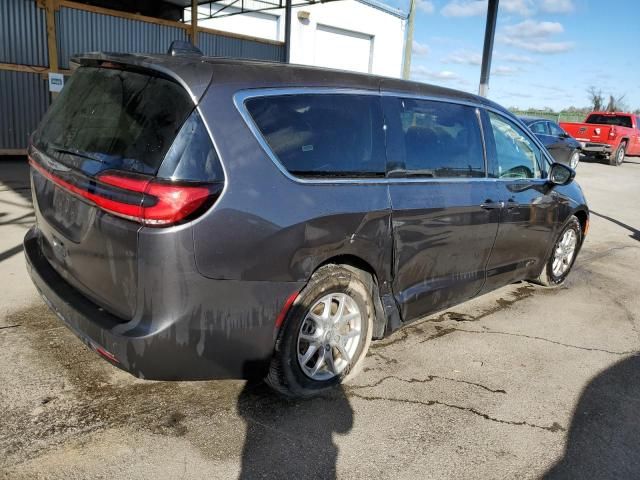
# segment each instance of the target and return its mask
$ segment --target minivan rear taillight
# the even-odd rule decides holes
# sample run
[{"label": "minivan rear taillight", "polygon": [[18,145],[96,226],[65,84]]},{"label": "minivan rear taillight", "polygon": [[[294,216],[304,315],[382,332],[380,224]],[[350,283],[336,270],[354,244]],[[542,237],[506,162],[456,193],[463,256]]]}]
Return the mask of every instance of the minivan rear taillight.
[{"label": "minivan rear taillight", "polygon": [[173,225],[192,218],[213,204],[222,190],[222,184],[195,184],[191,182],[177,183],[160,180],[149,176],[125,174],[115,171],[106,171],[87,181],[75,181],[70,178],[64,178],[44,168],[41,164],[30,158],[30,165],[51,181],[73,194],[89,201],[104,211],[119,217],[138,222],[146,226],[159,227]]}]

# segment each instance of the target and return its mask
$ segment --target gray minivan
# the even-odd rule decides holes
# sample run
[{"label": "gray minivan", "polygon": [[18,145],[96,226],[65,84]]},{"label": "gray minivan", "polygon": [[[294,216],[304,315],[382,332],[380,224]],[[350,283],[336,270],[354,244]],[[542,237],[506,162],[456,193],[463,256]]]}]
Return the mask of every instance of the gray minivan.
[{"label": "gray minivan", "polygon": [[300,66],[186,55],[87,54],[76,58],[77,69],[31,139],[29,157],[36,222],[23,243],[31,276],[46,302],[85,343],[112,364],[142,378],[162,380],[261,378],[284,395],[311,396],[335,385],[356,371],[372,339],[382,338],[408,322],[516,281],[528,279],[550,286],[561,284],[569,273],[588,227],[588,206],[570,168],[553,162],[544,148],[520,121],[494,102],[466,93],[400,80]]}]

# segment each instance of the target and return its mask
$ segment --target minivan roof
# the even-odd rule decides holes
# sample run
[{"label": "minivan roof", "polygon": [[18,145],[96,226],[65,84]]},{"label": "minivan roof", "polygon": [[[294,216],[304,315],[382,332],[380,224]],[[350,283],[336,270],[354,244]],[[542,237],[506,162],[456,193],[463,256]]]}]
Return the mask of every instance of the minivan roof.
[{"label": "minivan roof", "polygon": [[139,68],[151,69],[172,77],[185,86],[197,103],[213,79],[215,85],[232,84],[240,88],[305,87],[326,87],[377,90],[461,101],[489,106],[508,113],[503,107],[485,98],[465,92],[423,83],[373,75],[326,68],[266,61],[192,55],[138,54],[126,54],[97,52],[78,55],[71,60],[75,63],[82,65],[97,65],[103,62],[111,62]]}]

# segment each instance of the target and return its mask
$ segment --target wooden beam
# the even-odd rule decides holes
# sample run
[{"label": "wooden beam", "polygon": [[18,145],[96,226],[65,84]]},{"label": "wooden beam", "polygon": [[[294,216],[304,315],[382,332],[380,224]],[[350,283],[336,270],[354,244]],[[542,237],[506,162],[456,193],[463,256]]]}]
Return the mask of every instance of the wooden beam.
[{"label": "wooden beam", "polygon": [[14,64],[0,63],[0,70],[16,71],[20,72],[35,73],[48,73],[49,69],[48,67],[44,67],[24,65]]},{"label": "wooden beam", "polygon": [[198,31],[227,37],[253,41],[267,44],[271,45],[280,46],[284,45],[284,42],[261,38],[252,36],[229,32],[219,30],[206,27],[198,27]]},{"label": "wooden beam", "polygon": [[144,22],[184,29],[188,30],[192,27],[189,25],[179,22],[168,20],[132,13],[119,11],[106,8],[78,3],[68,0],[58,0],[60,8],[61,7],[71,8],[106,15],[133,20],[144,21]]},{"label": "wooden beam", "polygon": [[191,29],[190,31],[191,41],[194,46],[197,46],[198,42],[198,29],[197,25],[198,21],[198,0],[191,0]]},{"label": "wooden beam", "polygon": [[[47,67],[36,66],[15,64],[4,63],[0,63],[0,70],[21,72],[28,73],[35,73],[42,74],[45,78],[51,70]],[[74,72],[69,69],[58,69],[57,72],[66,75],[70,75]]]},{"label": "wooden beam", "polygon": [[0,155],[12,156],[25,155],[27,154],[27,150],[25,149],[0,149]]},{"label": "wooden beam", "polygon": [[56,35],[55,16],[56,4],[55,0],[46,0],[45,6],[47,35],[47,40],[49,63],[49,70],[53,72],[58,72],[59,65],[58,63],[57,42]]}]

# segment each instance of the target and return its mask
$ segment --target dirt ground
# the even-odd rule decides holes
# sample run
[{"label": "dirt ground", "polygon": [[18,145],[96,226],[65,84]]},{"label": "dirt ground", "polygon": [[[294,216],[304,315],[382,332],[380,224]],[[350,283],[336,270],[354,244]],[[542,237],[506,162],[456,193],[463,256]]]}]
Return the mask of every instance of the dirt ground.
[{"label": "dirt ground", "polygon": [[0,462],[0,478],[23,479],[153,478],[158,479],[268,478],[425,479],[640,478],[640,335],[640,230],[640,158],[629,158],[621,168],[587,162],[578,166],[578,178],[593,209],[591,231],[566,286],[552,291],[525,283],[515,284],[418,322],[373,345],[360,376],[327,398],[296,402],[281,401],[263,386],[238,381],[156,382],[138,380],[112,367],[89,350],[57,320],[37,295],[27,276],[20,241],[33,220],[25,163],[0,161]]}]

